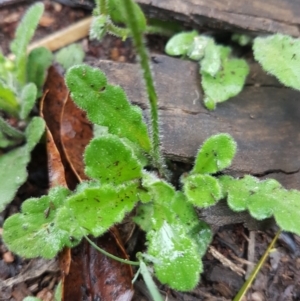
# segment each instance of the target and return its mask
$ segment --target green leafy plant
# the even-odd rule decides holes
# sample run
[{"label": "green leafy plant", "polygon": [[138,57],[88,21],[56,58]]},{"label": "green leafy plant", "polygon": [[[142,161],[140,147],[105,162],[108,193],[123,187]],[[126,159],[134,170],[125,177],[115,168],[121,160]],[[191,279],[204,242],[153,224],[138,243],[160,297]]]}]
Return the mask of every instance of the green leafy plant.
[{"label": "green leafy plant", "polygon": [[30,153],[34,147],[39,141],[44,131],[45,125],[43,119],[38,117],[30,118],[30,113],[35,103],[38,96],[41,92],[41,88],[46,75],[46,70],[50,65],[52,58],[52,54],[47,50],[43,48],[35,49],[27,56],[27,46],[33,35],[44,9],[43,4],[37,3],[30,8],[27,12],[17,28],[14,41],[11,44],[11,50],[14,57],[14,61],[0,54],[0,109],[6,114],[8,118],[12,117],[23,122],[26,126],[25,133],[13,127],[0,115],[0,147],[4,149],[18,145],[23,144],[11,150],[7,150],[0,156],[0,167],[2,171],[7,170],[0,175],[0,191],[1,195],[0,206],[0,212],[13,199],[18,189],[27,180],[27,172],[26,167],[30,160]]},{"label": "green leafy plant", "polygon": [[261,64],[264,70],[278,78],[278,80],[288,87],[290,87],[299,90],[300,88],[300,77],[299,73],[300,63],[300,54],[299,52],[300,40],[293,38],[289,36],[280,34],[279,34],[269,36],[265,37],[258,37],[254,39],[253,47],[254,55],[255,59]]},{"label": "green leafy plant", "polygon": [[[4,148],[5,152],[0,158],[0,166],[1,170],[8,170],[0,175],[0,191],[1,195],[0,206],[0,212],[12,201],[18,189],[27,180],[27,172],[26,168],[30,160],[30,154],[32,150],[39,141],[44,131],[45,125],[43,119],[37,117],[31,118],[30,114],[37,100],[42,94],[42,89],[46,76],[48,67],[52,64],[53,56],[49,50],[43,47],[33,49],[28,55],[27,47],[34,33],[44,9],[43,4],[37,3],[29,8],[19,25],[16,31],[15,38],[11,44],[11,49],[14,59],[0,55],[0,110],[9,118],[15,118],[25,124],[26,128],[25,133],[13,127],[0,115],[0,148]],[[61,63],[65,69],[77,63],[82,63],[84,55],[82,48],[78,45],[73,44],[61,50],[57,53],[55,58],[57,62]]]},{"label": "green leafy plant", "polygon": [[[229,134],[219,134],[206,139],[196,155],[194,169],[181,177],[182,191],[177,190],[168,180],[170,173],[167,169],[161,154],[159,135],[157,98],[154,86],[147,52],[143,42],[143,34],[146,29],[144,17],[138,6],[131,0],[116,1],[125,25],[120,35],[123,39],[124,32],[132,37],[139,56],[148,95],[151,111],[149,130],[144,122],[141,109],[129,103],[125,93],[119,86],[110,85],[102,71],[87,65],[81,65],[70,68],[66,75],[66,82],[73,100],[81,109],[85,110],[90,121],[99,126],[106,127],[107,131],[91,141],[84,152],[85,172],[91,181],[81,183],[73,193],[62,187],[56,187],[50,190],[48,195],[40,198],[32,198],[24,202],[20,212],[8,218],[4,224],[3,239],[7,246],[16,253],[28,258],[40,256],[51,259],[65,246],[72,247],[78,244],[83,237],[89,241],[88,235],[99,236],[106,232],[113,225],[122,221],[126,214],[136,208],[133,220],[146,232],[147,248],[144,253],[137,255],[138,261],[132,262],[125,259],[121,262],[139,266],[142,274],[155,300],[162,300],[150,276],[147,266],[153,265],[154,272],[159,281],[177,290],[184,291],[193,289],[197,284],[203,269],[201,260],[213,235],[208,226],[198,218],[194,208],[203,208],[213,205],[222,198],[227,198],[228,204],[234,211],[248,210],[257,220],[274,216],[279,226],[284,230],[300,234],[300,221],[296,213],[299,206],[300,192],[293,190],[287,191],[275,180],[260,181],[252,176],[247,176],[237,179],[221,174],[231,164],[236,152],[236,143]],[[228,59],[229,49],[222,46],[211,49],[219,51],[220,56],[207,50],[213,39],[206,37],[199,37],[207,43],[203,50],[204,57],[201,62],[206,73],[217,78],[221,68],[234,68],[235,60]],[[117,34],[109,14],[110,1],[98,0],[92,30],[95,36],[102,37],[105,32],[110,31]],[[186,53],[192,53],[198,61],[201,54],[184,47]],[[218,62],[209,63],[210,57],[220,57]],[[186,39],[194,41],[196,33]]]},{"label": "green leafy plant", "polygon": [[216,44],[212,37],[202,35],[200,37],[196,30],[191,32],[184,32],[174,35],[168,42],[165,48],[165,50],[168,55],[179,56],[186,56],[193,60],[199,61],[202,86],[205,95],[204,99],[204,103],[207,108],[211,110],[215,109],[217,103],[220,103],[225,101],[241,92],[247,76],[249,72],[249,67],[244,59],[231,58],[231,48],[229,47],[221,46]]}]

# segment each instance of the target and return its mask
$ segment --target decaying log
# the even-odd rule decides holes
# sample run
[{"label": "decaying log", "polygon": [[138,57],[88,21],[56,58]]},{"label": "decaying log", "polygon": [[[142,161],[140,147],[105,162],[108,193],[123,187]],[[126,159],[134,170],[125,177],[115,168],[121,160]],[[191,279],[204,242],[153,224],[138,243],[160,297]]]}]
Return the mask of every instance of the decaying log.
[{"label": "decaying log", "polygon": [[[300,155],[299,151],[300,147],[300,92],[282,87],[275,78],[265,74],[257,64],[252,64],[245,88],[239,95],[224,103],[218,105],[216,111],[207,111],[202,104],[202,92],[200,88],[200,77],[197,63],[155,54],[153,60],[153,68],[159,99],[159,111],[161,119],[162,137],[162,145],[166,156],[173,160],[185,162],[192,162],[200,145],[211,135],[223,132],[231,134],[238,144],[238,151],[232,165],[227,172],[236,176],[247,174],[262,176],[268,175],[279,180],[287,188],[300,188]],[[107,74],[110,84],[118,84],[124,88],[132,102],[143,108],[147,119],[149,109],[138,65],[118,63],[107,61],[91,62],[91,64],[99,67]]]},{"label": "decaying log", "polygon": [[152,17],[169,20],[177,20],[195,28],[203,28],[244,32],[260,34],[269,33],[281,33],[299,37],[300,31],[299,32],[300,17],[299,13],[300,9],[300,2],[296,0],[285,1],[279,0],[255,0],[251,1],[243,0],[213,0],[209,1],[203,0],[137,0],[138,3],[141,4],[148,17]]}]

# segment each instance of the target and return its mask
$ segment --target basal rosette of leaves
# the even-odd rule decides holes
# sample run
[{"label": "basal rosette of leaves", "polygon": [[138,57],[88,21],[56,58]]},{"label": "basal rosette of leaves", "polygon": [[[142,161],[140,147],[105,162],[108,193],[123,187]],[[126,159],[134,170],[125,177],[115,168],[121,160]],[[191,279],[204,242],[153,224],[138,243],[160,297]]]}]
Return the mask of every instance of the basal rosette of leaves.
[{"label": "basal rosette of leaves", "polygon": [[38,97],[41,93],[41,88],[45,78],[47,69],[51,63],[52,59],[52,53],[44,48],[37,48],[28,55],[27,50],[28,45],[37,27],[39,20],[43,13],[45,6],[41,3],[37,3],[30,7],[22,19],[16,30],[15,37],[10,46],[14,59],[7,57],[0,53],[0,110],[5,112],[6,116],[21,120],[26,125],[26,129],[24,133],[18,129],[11,127],[5,118],[0,117],[0,148],[3,149],[0,159],[0,167],[2,171],[7,170],[0,175],[0,212],[14,199],[19,187],[27,180],[27,172],[26,167],[31,158],[30,153],[39,141],[44,131],[45,125],[43,120],[38,117],[31,117],[30,114],[35,104]]}]

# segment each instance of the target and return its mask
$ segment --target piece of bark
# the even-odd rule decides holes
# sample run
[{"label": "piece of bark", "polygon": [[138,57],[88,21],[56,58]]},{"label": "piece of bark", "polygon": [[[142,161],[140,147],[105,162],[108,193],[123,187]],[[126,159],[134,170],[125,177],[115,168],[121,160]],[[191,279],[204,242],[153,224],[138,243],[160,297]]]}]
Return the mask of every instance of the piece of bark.
[{"label": "piece of bark", "polygon": [[[298,171],[300,167],[299,149],[300,145],[299,133],[300,119],[299,92],[291,89],[284,88],[272,77],[265,74],[257,64],[253,65],[245,86],[240,94],[224,103],[218,105],[216,111],[208,111],[203,106],[198,63],[173,58],[160,55],[156,55],[153,65],[153,69],[159,100],[159,114],[161,119],[162,139],[162,144],[165,155],[173,160],[192,163],[199,148],[205,139],[214,134],[225,132],[231,134],[237,142],[238,151],[232,165],[228,168],[227,173],[237,176],[248,174],[263,176],[267,174],[278,176],[282,184],[289,188],[297,188],[300,184],[300,176]],[[131,101],[144,109],[144,114],[148,117],[149,109],[139,67],[135,64],[125,64],[106,61],[89,62],[101,69],[107,74],[109,84],[118,84],[123,87]]]},{"label": "piece of bark", "polygon": [[270,33],[280,33],[287,34],[298,37],[300,33],[299,28],[300,18],[298,13],[300,10],[300,2],[296,0],[287,1],[277,0],[267,0],[263,1],[257,0],[250,1],[244,0],[229,0],[225,1],[217,0],[210,1],[200,0],[137,0],[138,3],[141,4],[147,16],[157,18],[169,20],[177,20],[195,28],[205,28],[218,30],[237,31],[259,34]]},{"label": "piece of bark", "polygon": [[[279,0],[267,0],[263,1],[257,0],[250,1],[244,0],[229,0],[225,1],[219,0],[208,1],[202,0],[137,0],[143,9],[148,18],[152,18],[172,21],[176,20],[190,27],[202,30],[216,30],[241,32],[251,34],[281,33],[299,37],[300,33],[299,29],[300,19],[298,12],[300,11],[300,2],[296,0],[285,1]],[[88,9],[92,9],[94,2],[93,0],[53,0],[68,5],[82,7]]]}]

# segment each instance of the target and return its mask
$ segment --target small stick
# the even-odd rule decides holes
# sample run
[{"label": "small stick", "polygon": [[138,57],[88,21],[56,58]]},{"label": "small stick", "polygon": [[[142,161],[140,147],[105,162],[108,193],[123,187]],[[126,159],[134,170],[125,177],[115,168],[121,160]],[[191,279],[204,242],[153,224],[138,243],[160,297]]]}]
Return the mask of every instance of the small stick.
[{"label": "small stick", "polygon": [[88,17],[64,29],[58,31],[38,41],[31,43],[28,48],[28,52],[35,48],[40,47],[46,47],[51,51],[55,51],[70,44],[79,40],[89,35],[89,30],[92,19],[92,17]]}]

